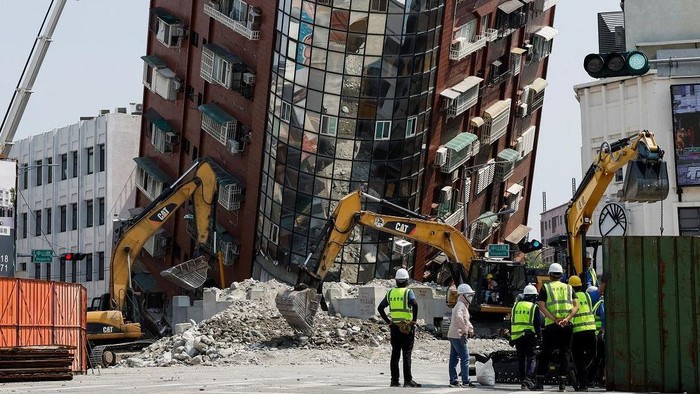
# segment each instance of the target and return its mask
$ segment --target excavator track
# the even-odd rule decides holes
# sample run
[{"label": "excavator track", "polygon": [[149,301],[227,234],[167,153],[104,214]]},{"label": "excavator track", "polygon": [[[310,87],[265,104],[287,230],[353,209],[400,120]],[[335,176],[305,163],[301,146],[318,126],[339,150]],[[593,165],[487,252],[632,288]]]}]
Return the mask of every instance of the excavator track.
[{"label": "excavator track", "polygon": [[[110,366],[116,364],[116,359],[113,354],[110,356],[111,353],[121,350],[140,350],[154,343],[156,340],[150,339],[136,341],[116,344],[100,345],[92,347],[89,357],[90,368],[94,368]],[[105,356],[107,356],[107,360],[105,360]]]},{"label": "excavator track", "polygon": [[276,305],[280,313],[294,330],[303,334],[308,335],[312,334],[313,321],[319,306],[321,295],[317,293],[315,289],[307,289],[305,290],[286,290],[278,293],[275,299]]}]

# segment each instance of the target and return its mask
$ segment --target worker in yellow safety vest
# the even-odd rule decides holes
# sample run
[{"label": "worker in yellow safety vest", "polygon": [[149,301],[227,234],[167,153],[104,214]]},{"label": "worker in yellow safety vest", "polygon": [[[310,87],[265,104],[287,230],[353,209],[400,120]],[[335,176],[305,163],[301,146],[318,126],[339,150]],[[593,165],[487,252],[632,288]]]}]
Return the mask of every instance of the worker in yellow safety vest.
[{"label": "worker in yellow safety vest", "polygon": [[579,276],[574,275],[569,278],[569,284],[574,290],[579,302],[579,309],[572,321],[573,325],[573,336],[572,353],[574,362],[576,366],[576,374],[578,382],[579,391],[588,391],[588,382],[587,384],[589,370],[596,355],[597,348],[596,329],[595,318],[593,312],[593,302],[589,293],[582,291],[582,282]]},{"label": "worker in yellow safety vest", "polygon": [[536,301],[538,292],[535,286],[531,285],[526,285],[523,291],[522,300],[516,302],[512,308],[511,315],[510,344],[515,346],[518,359],[519,375],[522,390],[529,389],[533,384],[535,369],[535,349],[541,330],[541,319],[539,310]]},{"label": "worker in yellow safety vest", "polygon": [[565,391],[568,371],[568,356],[571,346],[573,327],[572,320],[579,308],[578,300],[571,286],[560,281],[564,270],[559,263],[552,263],[548,269],[550,281],[544,284],[538,296],[538,307],[545,317],[545,327],[543,331],[543,339],[542,350],[537,360],[536,383],[530,390],[543,390],[544,377],[549,367],[554,351],[558,351],[558,359],[559,368],[558,375],[560,392]]},{"label": "worker in yellow safety vest", "polygon": [[598,387],[605,387],[605,326],[604,297],[598,288],[591,286],[586,291],[591,297],[593,304],[593,314],[595,318],[597,343],[596,356],[589,370],[588,381],[589,385],[595,385]]},{"label": "worker in yellow safety vest", "polygon": [[592,254],[590,251],[586,251],[586,256],[584,260],[584,272],[587,288],[591,286],[599,286],[599,282],[596,271],[592,264]]},{"label": "worker in yellow safety vest", "polygon": [[[415,328],[418,312],[418,305],[413,291],[407,288],[409,277],[408,271],[402,268],[396,271],[395,279],[397,286],[389,290],[377,309],[384,321],[390,326],[392,350],[390,360],[391,381],[390,387],[399,387],[399,359],[403,356],[404,387],[422,387],[413,380],[411,369],[411,356],[415,338]],[[390,320],[385,311],[386,307],[390,307]]]}]

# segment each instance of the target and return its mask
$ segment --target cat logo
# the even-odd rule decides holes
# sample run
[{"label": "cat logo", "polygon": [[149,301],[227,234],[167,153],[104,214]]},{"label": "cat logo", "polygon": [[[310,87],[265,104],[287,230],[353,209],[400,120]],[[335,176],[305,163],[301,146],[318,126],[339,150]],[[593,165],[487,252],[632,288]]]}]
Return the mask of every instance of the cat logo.
[{"label": "cat logo", "polygon": [[102,327],[103,334],[112,333],[114,328],[111,326],[106,326]]},{"label": "cat logo", "polygon": [[395,230],[396,231],[405,234],[411,234],[415,228],[416,227],[414,223],[397,221],[395,222],[390,222],[386,223],[384,227]]},{"label": "cat logo", "polygon": [[376,217],[374,221],[375,226],[378,227],[383,227],[385,222],[384,221],[381,217]]},{"label": "cat logo", "polygon": [[152,221],[159,222],[164,222],[173,211],[177,208],[177,204],[175,203],[170,203],[163,207],[158,211],[152,215],[148,218]]}]

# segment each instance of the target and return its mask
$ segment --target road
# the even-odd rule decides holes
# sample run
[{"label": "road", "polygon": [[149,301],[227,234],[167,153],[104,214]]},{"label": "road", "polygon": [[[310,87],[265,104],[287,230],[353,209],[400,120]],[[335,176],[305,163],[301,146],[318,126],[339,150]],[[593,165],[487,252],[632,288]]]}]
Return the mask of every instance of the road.
[{"label": "road", "polygon": [[[243,366],[146,368],[131,368],[105,369],[74,377],[73,381],[53,382],[22,382],[0,384],[0,392],[35,392],[97,393],[102,394],[131,392],[140,393],[242,393],[261,392],[318,394],[325,393],[393,393],[409,391],[413,393],[459,393],[467,389],[448,387],[446,365],[436,365],[423,362],[413,364],[415,380],[423,384],[423,388],[389,388],[389,365],[368,364],[332,365]],[[499,385],[492,387],[477,387],[466,391],[477,393],[504,393],[519,392],[519,385]],[[554,386],[545,387],[549,392],[557,390]]]}]

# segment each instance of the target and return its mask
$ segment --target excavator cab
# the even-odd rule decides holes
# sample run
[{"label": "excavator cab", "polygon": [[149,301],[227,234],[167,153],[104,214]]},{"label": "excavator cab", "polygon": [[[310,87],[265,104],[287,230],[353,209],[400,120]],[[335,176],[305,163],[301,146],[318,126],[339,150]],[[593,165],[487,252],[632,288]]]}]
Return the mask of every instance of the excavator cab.
[{"label": "excavator cab", "polygon": [[632,202],[652,202],[664,200],[667,196],[669,191],[669,183],[667,166],[665,161],[661,160],[649,160],[645,158],[632,161],[628,163],[622,192],[623,193],[622,200]]},{"label": "excavator cab", "polygon": [[490,260],[473,260],[469,270],[467,283],[471,285],[475,292],[475,296],[471,306],[472,311],[478,313],[494,313],[500,316],[509,313],[518,295],[527,284],[526,268],[523,264],[508,261]]}]

